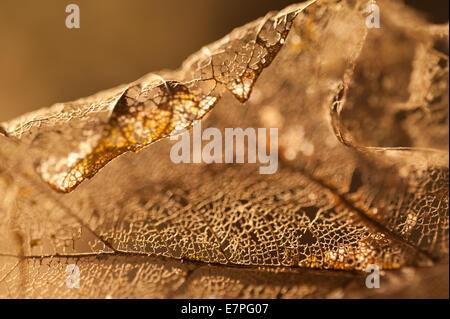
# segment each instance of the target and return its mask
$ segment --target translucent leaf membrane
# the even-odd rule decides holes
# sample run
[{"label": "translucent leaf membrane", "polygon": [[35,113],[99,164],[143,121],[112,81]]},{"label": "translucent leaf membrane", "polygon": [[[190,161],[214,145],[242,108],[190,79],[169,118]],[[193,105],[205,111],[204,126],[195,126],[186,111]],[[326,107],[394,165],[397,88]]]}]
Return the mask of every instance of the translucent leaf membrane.
[{"label": "translucent leaf membrane", "polygon": [[[449,187],[448,152],[434,149],[428,149],[405,147],[367,147],[355,144],[353,136],[342,126],[341,113],[345,100],[345,92],[341,101],[334,100],[331,106],[332,122],[337,135],[344,144],[352,148],[361,158],[361,166],[354,170],[348,192],[344,193],[345,198],[363,211],[371,219],[383,225],[397,236],[424,251],[432,258],[439,259],[443,257],[448,258],[449,239],[448,228],[448,209]],[[338,103],[340,111],[335,108]],[[372,174],[377,170],[379,174]]]},{"label": "translucent leaf membrane", "polygon": [[[448,214],[449,183],[448,156],[448,76],[449,68],[448,57],[434,49],[436,42],[445,37],[448,44],[448,26],[421,27],[425,37],[420,43],[412,43],[405,35],[408,31],[390,16],[384,24],[399,31],[387,35],[374,33],[369,34],[356,64],[349,70],[345,80],[337,85],[330,107],[333,128],[340,141],[354,150],[361,158],[361,165],[354,171],[350,188],[346,197],[363,210],[369,217],[385,226],[396,235],[424,251],[435,259],[448,258],[449,235]],[[405,44],[385,59],[378,59],[374,68],[375,51],[391,52],[390,46],[393,42]],[[387,37],[382,41],[378,40],[380,36]]]},{"label": "translucent leaf membrane", "polygon": [[[0,225],[0,296],[11,297],[143,298],[147,297],[280,298],[327,297],[448,297],[448,110],[448,54],[436,48],[436,41],[448,41],[448,26],[430,26],[408,8],[394,1],[378,2],[383,13],[383,29],[366,29],[364,4],[351,1],[319,1],[302,10],[304,5],[292,6],[240,28],[188,58],[179,70],[148,75],[136,82],[70,103],[63,103],[2,125],[0,133],[0,210],[5,217]],[[222,133],[226,127],[279,128],[279,170],[273,175],[258,175],[259,164],[176,164],[169,159],[173,142],[165,138],[136,154],[128,153],[189,127],[202,118],[202,127],[217,127]],[[371,263],[383,268],[381,289],[366,289],[364,269]],[[66,288],[66,265],[76,263],[80,270],[80,289]],[[92,179],[74,188],[88,177]],[[63,193],[54,192],[47,184]]]},{"label": "translucent leaf membrane", "polygon": [[[44,180],[55,189],[62,192],[70,192],[84,180],[93,176],[112,159],[128,151],[138,151],[143,147],[179,131],[191,127],[194,122],[203,118],[221,97],[226,87],[240,102],[245,102],[249,97],[254,84],[263,69],[269,66],[283,45],[294,20],[298,14],[316,2],[310,1],[306,3],[291,6],[277,13],[270,13],[265,17],[236,29],[223,39],[203,48],[187,60],[180,71],[161,75],[149,74],[131,84],[70,103],[58,104],[49,109],[27,115],[5,125],[8,134],[30,141],[34,144],[37,136],[42,140],[36,144],[43,144],[42,148],[57,146],[60,151],[58,155],[51,155],[40,163],[38,170]],[[53,137],[56,126],[63,121],[68,121],[62,129],[69,136],[63,137]],[[70,148],[61,147],[57,144],[66,142],[72,144]],[[78,123],[79,117],[89,120],[86,125]],[[50,132],[42,132],[42,123]],[[74,135],[82,136],[74,140],[70,139]]]},{"label": "translucent leaf membrane", "polygon": [[[11,274],[0,283],[0,288],[9,287],[11,297],[19,297],[40,298],[44,296],[50,298],[215,298],[372,298],[415,298],[419,294],[431,298],[442,298],[441,292],[447,288],[445,282],[448,278],[448,268],[439,265],[432,273],[426,268],[408,268],[390,272],[388,276],[382,276],[382,284],[379,289],[367,289],[364,283],[367,274],[348,274],[340,272],[327,272],[311,270],[305,271],[301,269],[249,268],[237,268],[200,264],[180,263],[175,261],[131,256],[105,256],[99,261],[97,257],[45,259],[41,260],[31,259],[24,261],[26,270],[34,274],[35,281],[20,281],[20,268],[16,267]],[[67,289],[66,284],[67,275],[66,270],[67,264],[78,264],[81,276],[80,289]]]}]

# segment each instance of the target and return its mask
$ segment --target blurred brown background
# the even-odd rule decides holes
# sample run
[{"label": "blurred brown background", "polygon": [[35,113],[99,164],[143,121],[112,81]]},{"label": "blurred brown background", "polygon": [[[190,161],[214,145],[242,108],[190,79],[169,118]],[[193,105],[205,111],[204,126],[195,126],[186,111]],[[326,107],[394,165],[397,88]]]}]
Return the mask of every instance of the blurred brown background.
[{"label": "blurred brown background", "polygon": [[[187,56],[207,44],[222,37],[234,28],[259,17],[271,10],[278,10],[298,0],[193,0],[187,1],[147,0],[42,0],[0,0],[0,38],[2,42],[0,53],[0,123],[26,112],[58,102],[68,101],[133,80],[149,72],[167,68],[172,69],[178,67]],[[448,22],[448,0],[436,1],[407,0],[405,2],[419,9],[433,22],[439,23]],[[65,22],[67,15],[65,9],[70,2],[80,6],[81,29],[66,29]]]}]

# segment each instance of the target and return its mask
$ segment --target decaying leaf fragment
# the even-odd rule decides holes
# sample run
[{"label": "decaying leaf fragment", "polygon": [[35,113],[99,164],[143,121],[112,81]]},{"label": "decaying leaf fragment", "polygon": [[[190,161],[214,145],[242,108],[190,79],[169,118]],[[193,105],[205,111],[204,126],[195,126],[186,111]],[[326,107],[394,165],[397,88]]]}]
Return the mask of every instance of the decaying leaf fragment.
[{"label": "decaying leaf fragment", "polygon": [[[63,192],[70,192],[84,180],[93,176],[105,165],[114,158],[128,151],[137,151],[147,145],[192,126],[194,122],[203,118],[219,100],[225,90],[229,91],[241,102],[245,102],[249,97],[254,84],[264,68],[268,67],[283,45],[296,16],[316,1],[306,3],[289,7],[279,12],[274,12],[234,31],[224,38],[202,49],[188,59],[180,70],[161,74],[149,74],[128,85],[70,103],[58,104],[49,109],[30,114],[6,124],[6,130],[12,135],[35,144],[53,144],[46,141],[39,142],[35,140],[37,136],[46,135],[42,127],[50,126],[53,133],[56,122],[65,121],[66,127],[62,128],[68,136],[66,141],[60,137],[60,143],[72,142],[68,150],[61,150],[64,154],[47,158],[40,163],[38,170],[44,180],[57,190]],[[83,136],[73,146],[72,135],[78,135],[81,129]]]},{"label": "decaying leaf fragment", "polygon": [[[434,50],[436,38],[448,41],[448,26],[430,26],[411,10],[395,1],[378,1],[383,13],[383,29],[366,29],[363,1],[318,1],[289,7],[246,25],[188,58],[179,70],[148,75],[135,82],[69,103],[61,103],[1,125],[6,134],[0,134],[0,211],[5,217],[0,226],[0,296],[17,297],[315,297],[446,296],[448,288],[448,199],[448,54]],[[204,127],[277,127],[279,131],[279,171],[272,175],[259,175],[252,164],[174,164],[169,158],[172,142],[164,138],[192,126],[199,119]],[[371,263],[386,271],[381,279],[385,285],[380,292],[366,291],[364,271]],[[66,264],[77,264],[81,271],[81,289],[66,288]],[[143,149],[138,154],[124,153]]]}]

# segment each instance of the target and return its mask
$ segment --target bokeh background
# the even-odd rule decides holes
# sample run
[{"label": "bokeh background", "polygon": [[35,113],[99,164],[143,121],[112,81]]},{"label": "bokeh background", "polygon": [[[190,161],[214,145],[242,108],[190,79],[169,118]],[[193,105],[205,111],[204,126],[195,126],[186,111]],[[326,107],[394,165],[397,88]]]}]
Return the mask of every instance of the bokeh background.
[{"label": "bokeh background", "polygon": [[[149,0],[79,0],[75,1],[55,0],[0,0],[0,122],[30,111],[59,102],[69,101],[84,96],[124,83],[130,82],[151,71],[177,68],[186,57],[203,46],[224,36],[234,28],[259,17],[271,10],[277,10],[297,1],[293,0],[191,0],[187,1]],[[430,1],[404,0],[408,4],[414,6],[430,20],[436,23],[444,23],[448,21],[449,0]],[[67,29],[65,25],[66,14],[65,9],[71,2],[80,6],[81,29]]]}]

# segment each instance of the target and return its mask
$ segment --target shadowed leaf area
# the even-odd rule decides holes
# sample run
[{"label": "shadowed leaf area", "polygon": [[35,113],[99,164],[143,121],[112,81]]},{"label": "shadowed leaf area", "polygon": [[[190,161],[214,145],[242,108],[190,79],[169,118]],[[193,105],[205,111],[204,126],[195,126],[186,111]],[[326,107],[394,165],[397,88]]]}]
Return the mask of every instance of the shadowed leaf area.
[{"label": "shadowed leaf area", "polygon": [[[59,103],[0,125],[0,297],[89,298],[265,298],[448,297],[449,202],[448,139],[448,25],[431,25],[411,9],[395,1],[379,1],[383,27],[371,29],[366,27],[365,1],[312,1],[273,12],[234,31],[190,56],[178,70],[152,73],[134,82],[71,102]],[[191,128],[199,120],[204,128],[278,128],[279,169],[272,175],[258,174],[259,164],[174,164],[170,158],[170,148],[177,142],[166,138]],[[381,269],[380,289],[367,289],[365,268],[372,263]],[[80,288],[68,288],[66,266],[75,263],[79,268]]]}]

